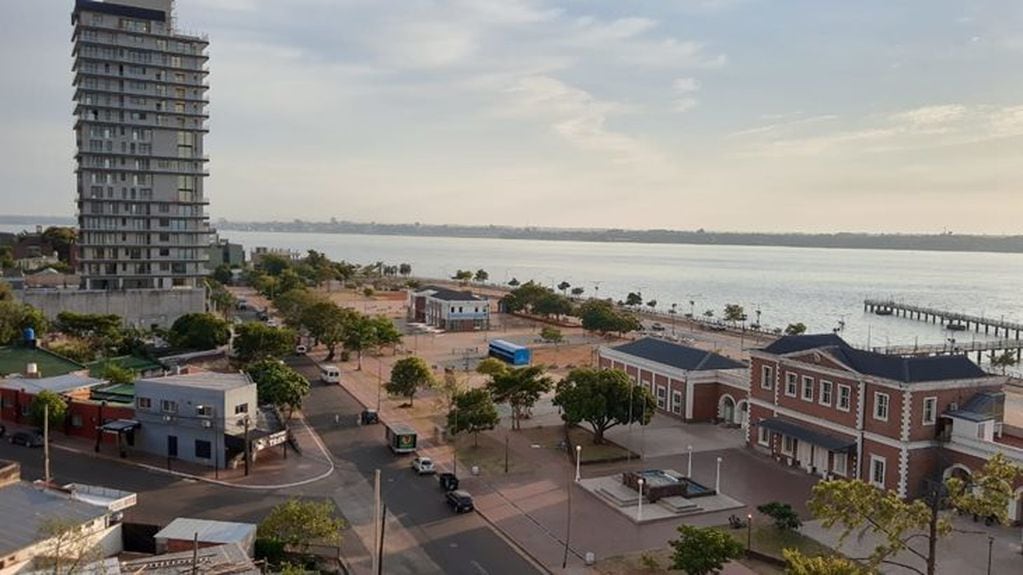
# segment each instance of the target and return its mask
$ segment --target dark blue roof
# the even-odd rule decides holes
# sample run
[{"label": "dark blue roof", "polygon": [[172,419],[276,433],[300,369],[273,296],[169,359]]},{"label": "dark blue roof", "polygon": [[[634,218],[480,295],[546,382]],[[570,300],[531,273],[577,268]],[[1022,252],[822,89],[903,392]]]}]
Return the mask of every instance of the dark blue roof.
[{"label": "dark blue roof", "polygon": [[134,18],[158,21],[166,21],[168,15],[163,11],[136,7],[117,4],[113,2],[99,2],[92,0],[76,0],[75,6],[73,14],[73,19],[82,11],[87,11]]},{"label": "dark blue roof", "polygon": [[429,285],[417,290],[417,293],[428,291],[432,291],[431,297],[441,300],[448,301],[482,301],[482,299],[468,291],[460,291],[438,286]]},{"label": "dark blue roof", "polygon": [[987,375],[980,367],[964,355],[932,356],[918,356],[906,357],[857,349],[852,347],[840,337],[834,334],[818,334],[812,335],[784,336],[762,349],[766,352],[781,355],[812,350],[825,350],[856,371],[863,374],[906,383],[979,378]]},{"label": "dark blue roof", "polygon": [[962,418],[973,421],[984,421],[992,419],[1002,419],[1004,412],[1004,408],[1005,396],[1004,392],[981,392],[975,394],[956,410],[949,413],[948,415]]},{"label": "dark blue roof", "polygon": [[817,431],[794,422],[779,418],[769,418],[756,423],[757,426],[781,433],[812,444],[820,446],[831,451],[849,451],[855,448],[856,443],[854,439]]},{"label": "dark blue roof", "polygon": [[667,341],[651,338],[643,338],[636,341],[611,348],[617,351],[684,370],[692,371],[747,368],[746,364],[731,359],[716,353],[685,346]]}]

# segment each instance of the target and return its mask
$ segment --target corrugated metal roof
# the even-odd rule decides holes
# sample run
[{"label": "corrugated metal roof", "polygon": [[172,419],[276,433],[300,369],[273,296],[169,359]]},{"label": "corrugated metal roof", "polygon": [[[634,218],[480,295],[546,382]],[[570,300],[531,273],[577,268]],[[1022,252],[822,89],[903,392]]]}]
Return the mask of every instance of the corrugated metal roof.
[{"label": "corrugated metal roof", "polygon": [[192,540],[197,532],[199,541],[217,543],[240,543],[244,542],[255,533],[256,525],[246,523],[228,522],[189,518],[177,518],[165,527],[155,535],[156,539]]},{"label": "corrugated metal roof", "polygon": [[0,517],[3,521],[0,531],[0,556],[5,556],[30,546],[48,538],[40,532],[48,520],[70,521],[79,524],[84,524],[105,515],[106,509],[81,501],[71,499],[67,496],[44,490],[24,481],[20,481],[0,488]]},{"label": "corrugated metal roof", "polygon": [[89,388],[104,383],[104,380],[82,375],[68,374],[59,376],[36,379],[24,378],[8,378],[0,383],[0,388],[19,390],[23,389],[27,393],[36,393],[45,390],[60,394],[84,388]]},{"label": "corrugated metal roof", "polygon": [[250,379],[243,373],[200,372],[191,374],[173,375],[155,378],[147,378],[141,379],[135,384],[158,384],[209,389],[227,390],[253,385]]}]

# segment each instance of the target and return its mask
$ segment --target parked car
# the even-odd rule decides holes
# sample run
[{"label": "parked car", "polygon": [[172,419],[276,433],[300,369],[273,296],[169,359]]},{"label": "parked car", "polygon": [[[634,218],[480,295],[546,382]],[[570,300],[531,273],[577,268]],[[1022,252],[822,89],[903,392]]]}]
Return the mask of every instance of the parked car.
[{"label": "parked car", "polygon": [[379,416],[378,412],[374,409],[366,409],[361,412],[360,417],[360,423],[364,425],[370,424],[374,424],[379,423]]},{"label": "parked car", "polygon": [[429,457],[417,456],[412,460],[411,468],[420,475],[435,474],[436,470],[432,461]]},{"label": "parked car", "polygon": [[665,330],[665,326],[658,322],[656,322],[651,325],[651,329],[654,331],[663,331]]},{"label": "parked car", "polygon": [[300,356],[305,355],[308,351],[308,349],[306,345],[300,344],[295,347],[295,355],[299,355]]},{"label": "parked car", "polygon": [[474,505],[472,497],[467,491],[461,490],[454,490],[446,493],[446,500],[449,505],[457,513],[469,512],[474,510]]},{"label": "parked car", "polygon": [[446,492],[457,490],[459,486],[459,481],[454,473],[446,472],[438,474],[438,479],[440,487]]},{"label": "parked car", "polygon": [[10,443],[16,445],[21,445],[27,447],[41,447],[43,444],[43,438],[41,434],[37,432],[18,431],[13,433],[10,438]]}]

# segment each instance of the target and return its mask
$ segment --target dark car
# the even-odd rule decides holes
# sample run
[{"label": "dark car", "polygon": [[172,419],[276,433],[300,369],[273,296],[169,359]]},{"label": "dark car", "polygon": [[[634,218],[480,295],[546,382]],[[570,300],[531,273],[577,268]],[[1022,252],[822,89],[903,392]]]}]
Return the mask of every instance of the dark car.
[{"label": "dark car", "polygon": [[33,432],[19,431],[13,433],[10,438],[10,443],[17,445],[22,445],[28,447],[41,447],[43,444],[43,438],[39,433]]},{"label": "dark car", "polygon": [[460,513],[472,511],[474,510],[474,505],[472,497],[467,491],[461,490],[455,490],[447,493],[446,498],[447,502],[456,513]]},{"label": "dark car", "polygon": [[454,473],[446,472],[438,474],[438,479],[440,487],[446,492],[457,490],[459,486],[459,480]]},{"label": "dark car", "polygon": [[361,424],[374,424],[379,423],[379,416],[378,412],[374,409],[366,409],[361,412],[360,416],[360,420]]}]

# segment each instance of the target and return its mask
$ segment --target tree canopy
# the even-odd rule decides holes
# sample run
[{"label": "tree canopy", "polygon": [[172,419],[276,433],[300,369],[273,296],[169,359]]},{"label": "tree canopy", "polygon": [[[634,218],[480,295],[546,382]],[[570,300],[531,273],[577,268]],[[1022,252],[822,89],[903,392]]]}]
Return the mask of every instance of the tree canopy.
[{"label": "tree canopy", "polygon": [[260,404],[272,404],[285,412],[290,420],[293,411],[301,406],[303,400],[310,390],[310,383],[306,378],[292,368],[276,360],[270,359],[263,359],[248,366],[247,372],[257,387],[257,394]]},{"label": "tree canopy", "polygon": [[305,553],[311,543],[322,541],[335,544],[341,541],[341,530],[345,526],[344,521],[335,517],[334,506],[328,501],[311,501],[291,499],[274,507],[258,526],[257,531],[258,537],[279,543],[290,549]]},{"label": "tree canopy", "polygon": [[48,390],[43,390],[36,394],[31,401],[29,408],[29,416],[34,425],[42,428],[44,423],[44,412],[47,406],[49,409],[48,419],[50,427],[59,426],[63,421],[66,415],[67,409],[67,404],[63,398],[55,392]]},{"label": "tree canopy", "polygon": [[281,328],[269,326],[259,322],[248,322],[237,326],[233,346],[236,355],[242,362],[249,362],[267,358],[279,359],[290,353],[294,347],[296,339],[296,335],[294,331],[288,328]]},{"label": "tree canopy", "polygon": [[685,524],[678,526],[679,537],[669,542],[673,549],[673,568],[683,571],[689,575],[707,575],[720,572],[728,561],[740,558],[744,552],[744,546],[724,531],[711,527],[700,527]]},{"label": "tree canopy", "polygon": [[635,422],[645,425],[650,421],[656,406],[655,400],[646,388],[634,384],[627,374],[619,370],[609,370],[586,368],[578,368],[573,370],[558,384],[553,403],[561,407],[563,420],[571,425],[587,422],[593,430],[595,444],[602,443],[604,434],[610,428]]},{"label": "tree canopy", "polygon": [[385,389],[389,394],[407,398],[410,406],[413,402],[414,396],[419,389],[432,386],[434,379],[431,369],[422,358],[415,356],[399,359],[392,368],[389,381],[385,385]]},{"label": "tree canopy", "polygon": [[553,380],[545,374],[543,368],[539,366],[529,366],[517,368],[508,368],[503,371],[492,373],[487,388],[496,403],[508,403],[512,411],[512,429],[518,429],[522,418],[528,415],[533,406],[543,393],[550,391],[553,386]]},{"label": "tree canopy", "polygon": [[589,300],[578,306],[577,315],[581,319],[583,328],[592,332],[597,332],[603,335],[610,333],[624,333],[641,329],[643,324],[630,312],[618,309],[608,300]]},{"label": "tree canopy", "polygon": [[174,345],[186,348],[200,350],[211,350],[230,342],[231,332],[230,325],[224,320],[210,313],[191,313],[179,317],[172,325],[169,332],[170,340]]},{"label": "tree canopy", "polygon": [[744,310],[743,306],[736,304],[726,304],[724,311],[724,320],[735,323],[746,320],[747,317]]},{"label": "tree canopy", "polygon": [[21,341],[23,329],[30,327],[34,329],[38,337],[48,331],[49,323],[41,311],[27,304],[5,300],[0,300],[0,345],[9,345]]},{"label": "tree canopy", "polygon": [[454,395],[453,407],[449,412],[447,417],[448,431],[454,435],[464,432],[472,433],[474,437],[474,445],[478,445],[478,435],[480,431],[493,429],[498,423],[500,419],[497,409],[489,392],[484,389],[474,389]]},{"label": "tree canopy", "polygon": [[801,335],[807,331],[807,326],[801,322],[791,323],[787,325],[784,331],[785,335]]},{"label": "tree canopy", "polygon": [[304,310],[301,321],[302,324],[316,341],[326,346],[328,351],[326,362],[334,359],[337,345],[343,342],[348,325],[353,319],[356,312],[339,306],[331,301],[321,301],[313,304]]}]

